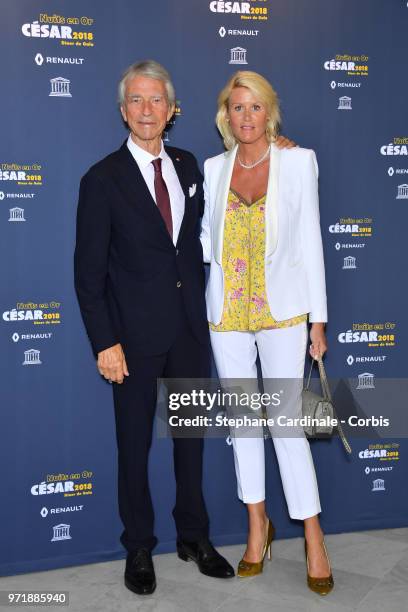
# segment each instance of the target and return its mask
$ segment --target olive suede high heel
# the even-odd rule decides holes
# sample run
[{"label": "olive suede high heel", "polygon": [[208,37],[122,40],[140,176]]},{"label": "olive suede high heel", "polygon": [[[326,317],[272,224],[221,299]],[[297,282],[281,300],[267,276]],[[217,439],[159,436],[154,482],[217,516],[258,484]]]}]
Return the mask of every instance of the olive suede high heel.
[{"label": "olive suede high heel", "polygon": [[247,561],[242,558],[238,565],[237,574],[240,577],[251,577],[256,575],[262,573],[263,569],[263,565],[266,554],[268,554],[268,559],[271,560],[271,542],[275,535],[275,529],[269,518],[268,521],[268,531],[266,540],[263,548],[261,561],[257,562],[251,562]]},{"label": "olive suede high heel", "polygon": [[333,588],[334,582],[326,548],[324,541],[323,540],[323,545],[324,549],[328,562],[330,570],[330,575],[327,577],[314,577],[310,576],[309,571],[309,562],[307,548],[307,543],[305,539],[305,552],[307,568],[307,583],[309,588],[314,592],[321,595],[327,595]]}]

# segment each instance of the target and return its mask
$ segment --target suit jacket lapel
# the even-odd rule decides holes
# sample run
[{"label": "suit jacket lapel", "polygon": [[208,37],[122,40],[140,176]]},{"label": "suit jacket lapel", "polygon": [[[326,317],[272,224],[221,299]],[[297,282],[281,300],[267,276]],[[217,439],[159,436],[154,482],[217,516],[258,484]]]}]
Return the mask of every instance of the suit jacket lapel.
[{"label": "suit jacket lapel", "polygon": [[224,230],[225,216],[230,185],[236,155],[238,146],[235,146],[232,150],[224,154],[224,158],[216,191],[216,197],[213,221],[212,237],[214,257],[215,261],[221,265],[222,261],[223,240]]},{"label": "suit jacket lapel", "polygon": [[172,149],[165,147],[166,152],[171,159],[179,180],[181,186],[186,199],[189,197],[189,191],[188,178],[185,174],[185,166],[182,155],[178,150],[177,152]]},{"label": "suit jacket lapel", "polygon": [[184,213],[177,241],[178,245],[181,240],[189,221],[191,213],[191,207],[189,204],[190,197],[189,190],[191,177],[187,176],[185,170],[185,166],[182,154],[181,152],[166,148],[167,153],[171,159],[176,172],[185,197],[185,206]]},{"label": "suit jacket lapel", "polygon": [[281,152],[273,143],[271,146],[269,172],[267,191],[267,195],[265,205],[265,257],[272,255],[276,249],[278,237],[278,205],[279,183],[279,173]]}]

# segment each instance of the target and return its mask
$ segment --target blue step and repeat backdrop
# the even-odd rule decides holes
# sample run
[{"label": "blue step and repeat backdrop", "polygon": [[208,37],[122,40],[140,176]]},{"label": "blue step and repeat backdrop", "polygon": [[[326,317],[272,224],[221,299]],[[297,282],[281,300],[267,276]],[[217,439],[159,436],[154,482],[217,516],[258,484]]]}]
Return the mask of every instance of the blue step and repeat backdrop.
[{"label": "blue step and repeat backdrop", "polygon": [[[1,286],[1,438],[0,573],[9,574],[117,558],[125,554],[118,541],[121,530],[116,501],[116,448],[111,388],[98,376],[73,290],[73,258],[75,218],[79,179],[90,165],[121,145],[127,134],[116,105],[116,86],[122,70],[138,59],[153,58],[164,64],[175,79],[178,110],[166,134],[167,143],[194,151],[200,163],[223,150],[214,123],[217,93],[236,69],[254,69],[271,80],[281,99],[284,133],[303,146],[315,149],[320,169],[321,224],[325,250],[329,306],[327,370],[332,377],[353,379],[360,399],[375,395],[376,380],[406,377],[408,351],[407,338],[406,234],[408,225],[407,1],[397,0],[254,0],[243,1],[175,0],[96,2],[89,0],[1,0],[0,43],[2,62],[0,166]],[[408,526],[407,460],[408,445],[402,430],[399,436],[383,438],[376,435],[352,439],[353,455],[347,457],[338,438],[312,442],[322,502],[321,522],[327,533]],[[237,500],[231,445],[224,438],[205,441],[205,494],[211,521],[211,536],[218,545],[245,541],[246,510]],[[150,468],[160,552],[174,550],[175,531],[171,516],[175,493],[170,440],[154,438]],[[268,443],[268,509],[282,538],[301,535],[303,525],[288,518],[275,456]]]}]

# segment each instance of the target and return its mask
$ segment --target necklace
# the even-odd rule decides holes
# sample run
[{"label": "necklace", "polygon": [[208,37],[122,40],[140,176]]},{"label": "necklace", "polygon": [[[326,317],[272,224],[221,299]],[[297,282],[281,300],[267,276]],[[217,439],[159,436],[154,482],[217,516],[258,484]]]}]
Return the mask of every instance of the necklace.
[{"label": "necklace", "polygon": [[270,147],[268,147],[266,151],[262,156],[262,157],[252,164],[244,164],[241,159],[238,153],[237,154],[238,159],[239,163],[243,168],[247,169],[251,169],[255,167],[259,164],[266,159],[270,152]]}]

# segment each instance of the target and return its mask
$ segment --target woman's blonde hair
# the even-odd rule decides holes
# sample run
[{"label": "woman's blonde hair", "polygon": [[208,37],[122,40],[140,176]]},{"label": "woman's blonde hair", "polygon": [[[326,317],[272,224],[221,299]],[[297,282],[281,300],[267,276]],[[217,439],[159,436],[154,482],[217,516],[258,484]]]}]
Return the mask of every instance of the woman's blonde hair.
[{"label": "woman's blonde hair", "polygon": [[266,135],[268,142],[274,141],[278,133],[280,122],[280,113],[278,97],[275,91],[271,85],[264,77],[257,73],[252,71],[237,71],[229,80],[220,93],[218,99],[218,111],[216,115],[216,125],[222,136],[226,149],[230,150],[235,146],[236,140],[232,132],[228,119],[228,109],[229,99],[233,89],[239,87],[246,87],[266,106],[268,121],[267,119]]}]

